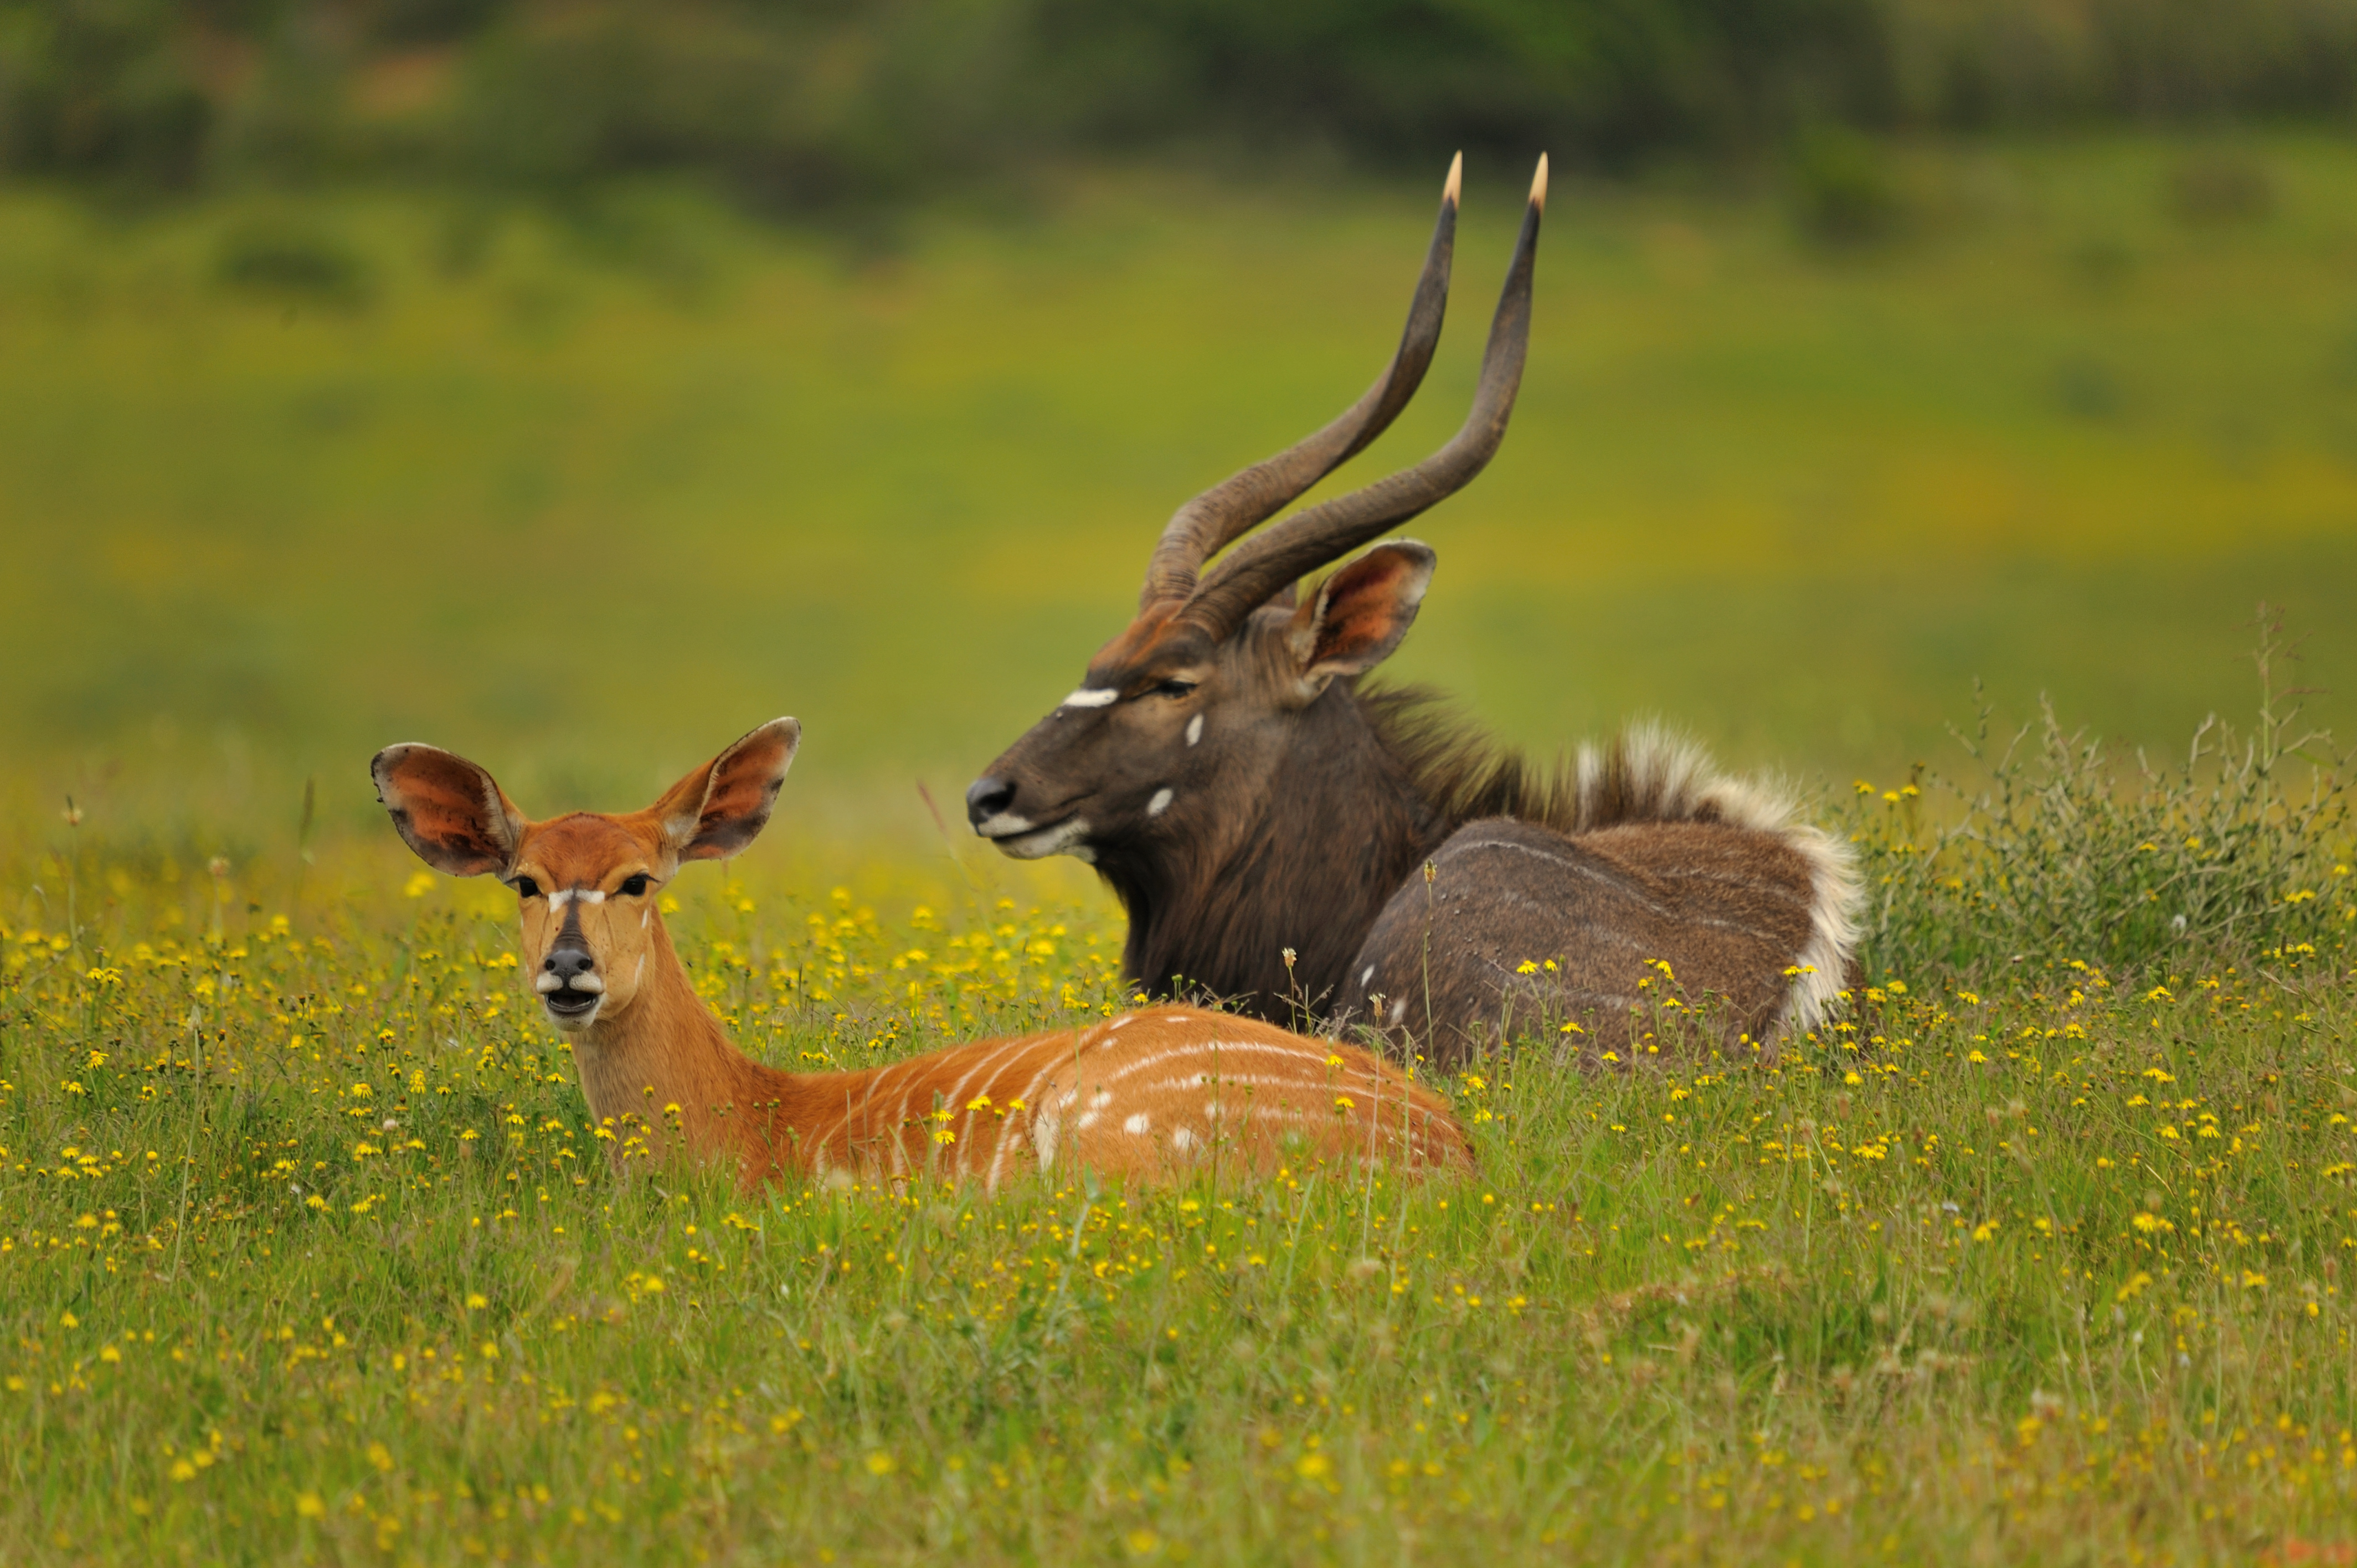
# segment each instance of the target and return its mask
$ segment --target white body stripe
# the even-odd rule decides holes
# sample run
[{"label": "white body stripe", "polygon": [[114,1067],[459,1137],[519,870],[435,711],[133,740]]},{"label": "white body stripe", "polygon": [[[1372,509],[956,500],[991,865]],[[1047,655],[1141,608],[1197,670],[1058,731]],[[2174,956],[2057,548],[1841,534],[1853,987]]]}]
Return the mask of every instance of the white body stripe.
[{"label": "white body stripe", "polygon": [[1072,1159],[1108,1176],[1155,1181],[1218,1148],[1254,1170],[1297,1159],[1397,1160],[1404,1167],[1464,1163],[1467,1151],[1444,1103],[1355,1047],[1297,1036],[1233,1015],[1147,1011],[1075,1028],[970,1044],[849,1076],[835,1113],[771,1127],[761,1144],[780,1157],[857,1179],[859,1171],[897,1179],[932,1171],[948,1179],[977,1177],[993,1192],[1030,1156],[1030,1169],[1044,1174]]}]

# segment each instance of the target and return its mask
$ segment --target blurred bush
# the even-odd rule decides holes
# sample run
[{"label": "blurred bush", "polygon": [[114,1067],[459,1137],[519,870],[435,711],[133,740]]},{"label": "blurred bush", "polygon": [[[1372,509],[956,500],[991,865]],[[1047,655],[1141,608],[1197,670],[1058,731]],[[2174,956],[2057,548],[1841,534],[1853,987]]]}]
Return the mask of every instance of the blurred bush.
[{"label": "blurred bush", "polygon": [[331,231],[300,217],[254,217],[230,226],[221,238],[215,259],[215,274],[221,284],[242,290],[350,307],[366,304],[370,280],[364,259]]},{"label": "blurred bush", "polygon": [[[1871,164],[1826,129],[1984,128],[2101,119],[2337,115],[2357,107],[2357,0],[1135,0],[1119,6],[1048,0],[348,0],[332,7],[264,0],[0,0],[0,172],[171,187],[210,177],[393,175],[543,188],[650,167],[704,172],[761,203],[800,205],[885,199],[1070,150],[1321,146],[1360,162],[1425,168],[1453,148],[1534,151],[1602,168],[1666,153],[1717,155],[1792,145],[1809,221],[1839,235],[1889,220]],[[2206,213],[2248,199],[2203,175],[2183,199]]]},{"label": "blurred bush", "polygon": [[1857,244],[1888,237],[1900,226],[1904,209],[1899,183],[1878,142],[1857,131],[1839,125],[1811,126],[1797,140],[1790,164],[1790,177],[1796,215],[1803,231],[1818,242],[1834,245]]}]

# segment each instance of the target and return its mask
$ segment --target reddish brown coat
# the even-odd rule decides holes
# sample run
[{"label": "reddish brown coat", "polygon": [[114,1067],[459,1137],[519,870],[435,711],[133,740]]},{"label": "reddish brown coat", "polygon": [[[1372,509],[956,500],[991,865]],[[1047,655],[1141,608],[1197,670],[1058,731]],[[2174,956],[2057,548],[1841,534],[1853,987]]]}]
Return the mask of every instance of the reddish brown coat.
[{"label": "reddish brown coat", "polygon": [[573,813],[542,823],[523,819],[485,770],[448,753],[416,745],[387,748],[373,764],[380,794],[407,842],[430,864],[462,875],[494,872],[520,892],[524,965],[554,1026],[569,1037],[590,1114],[615,1134],[618,1155],[636,1138],[730,1165],[748,1188],[790,1175],[895,1176],[928,1171],[995,1187],[1019,1174],[1082,1168],[1133,1180],[1164,1180],[1202,1170],[1263,1175],[1286,1163],[1379,1161],[1404,1169],[1470,1166],[1470,1148],[1444,1100],[1368,1052],[1199,1008],[1156,1008],[1037,1035],[972,1042],[874,1069],[818,1074],[783,1072],[745,1058],[699,997],[669,940],[656,897],[683,861],[733,854],[760,832],[799,741],[799,726],[784,719],[750,734],[640,813]]}]

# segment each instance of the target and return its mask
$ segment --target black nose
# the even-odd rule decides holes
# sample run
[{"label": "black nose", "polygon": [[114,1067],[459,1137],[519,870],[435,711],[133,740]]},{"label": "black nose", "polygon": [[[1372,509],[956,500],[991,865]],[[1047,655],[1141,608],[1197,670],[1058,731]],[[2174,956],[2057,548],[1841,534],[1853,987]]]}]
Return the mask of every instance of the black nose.
[{"label": "black nose", "polygon": [[1010,809],[1016,799],[1018,788],[1012,782],[986,776],[976,780],[967,791],[966,798],[970,823],[978,829],[984,822]]},{"label": "black nose", "polygon": [[596,960],[585,947],[561,946],[552,950],[544,961],[544,969],[566,984],[596,969]]}]

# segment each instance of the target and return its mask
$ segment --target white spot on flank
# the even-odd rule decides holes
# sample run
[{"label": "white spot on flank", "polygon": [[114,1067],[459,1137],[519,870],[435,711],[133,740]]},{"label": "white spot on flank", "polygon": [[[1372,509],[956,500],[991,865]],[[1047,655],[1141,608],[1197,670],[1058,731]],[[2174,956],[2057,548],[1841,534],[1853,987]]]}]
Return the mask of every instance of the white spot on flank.
[{"label": "white spot on flank", "polygon": [[1362,972],[1360,984],[1363,987],[1371,983],[1375,972],[1375,966],[1370,964]]},{"label": "white spot on flank", "polygon": [[1151,799],[1146,809],[1146,814],[1150,817],[1157,817],[1168,808],[1174,798],[1174,790],[1166,787],[1157,790]]},{"label": "white spot on flank", "polygon": [[1093,1110],[1082,1114],[1074,1123],[1075,1131],[1085,1131],[1093,1125],[1100,1118],[1099,1112]]},{"label": "white spot on flank", "polygon": [[1394,1002],[1391,1014],[1391,1022],[1394,1026],[1401,1023],[1404,1018],[1407,1003],[1403,999]]},{"label": "white spot on flank", "polygon": [[1203,730],[1204,719],[1202,714],[1199,714],[1190,719],[1185,733],[1188,745],[1191,747],[1199,743]]},{"label": "white spot on flank", "polygon": [[1059,706],[1091,708],[1109,705],[1117,700],[1118,691],[1107,688],[1081,688],[1071,693]]},{"label": "white spot on flank", "polygon": [[1191,1130],[1182,1127],[1174,1131],[1171,1139],[1172,1147],[1182,1152],[1192,1148],[1198,1141]]},{"label": "white spot on flank", "polygon": [[1144,1112],[1131,1115],[1124,1122],[1123,1126],[1125,1133],[1135,1135],[1142,1135],[1147,1133],[1150,1122],[1150,1116]]},{"label": "white spot on flank", "polygon": [[1100,1111],[1111,1103],[1114,1097],[1110,1091],[1101,1090],[1091,1098],[1091,1110]]}]

